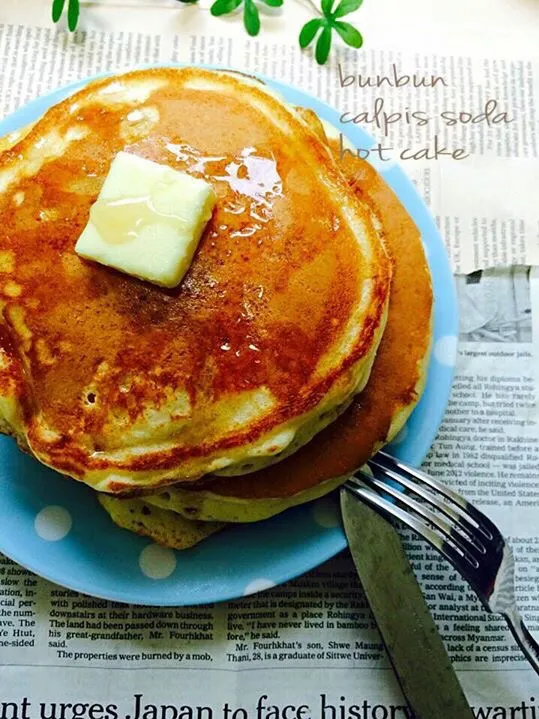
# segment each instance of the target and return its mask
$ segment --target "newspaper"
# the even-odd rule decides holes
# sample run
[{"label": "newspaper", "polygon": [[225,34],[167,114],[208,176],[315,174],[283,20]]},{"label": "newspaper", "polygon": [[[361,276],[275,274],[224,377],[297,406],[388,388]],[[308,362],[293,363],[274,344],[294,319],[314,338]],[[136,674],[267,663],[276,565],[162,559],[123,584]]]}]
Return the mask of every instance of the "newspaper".
[{"label": "newspaper", "polygon": [[[486,511],[511,540],[516,556],[519,605],[532,632],[539,636],[539,418],[537,403],[539,355],[539,209],[537,205],[539,62],[517,58],[430,55],[368,50],[355,55],[339,48],[330,67],[320,69],[291,42],[245,38],[230,25],[220,37],[189,30],[191,8],[180,11],[188,29],[176,23],[179,11],[168,2],[157,3],[151,12],[135,2],[129,11],[112,3],[85,8],[82,30],[71,36],[50,24],[47,3],[29,1],[0,8],[0,113],[7,115],[23,103],[55,87],[92,74],[159,62],[210,63],[263,73],[301,87],[349,116],[363,116],[363,124],[388,151],[369,158],[376,164],[401,162],[430,206],[444,235],[455,272],[462,319],[455,382],[446,417],[424,466]],[[152,608],[121,605],[90,598],[47,583],[0,555],[0,719],[385,719],[409,716],[347,552],[311,573],[282,586],[229,603],[188,608]],[[487,614],[464,581],[420,539],[404,534],[407,551],[477,717],[532,719],[539,717],[539,684],[500,617]],[[479,116],[492,98],[505,121],[446,124],[462,111]],[[405,160],[407,155],[425,152],[434,145],[469,157]],[[414,76],[444,80],[415,88],[401,78]],[[400,113],[401,119],[384,124],[384,118]],[[385,109],[372,116],[381,99]],[[378,86],[376,77],[393,79]],[[358,76],[373,83],[359,86]]]}]

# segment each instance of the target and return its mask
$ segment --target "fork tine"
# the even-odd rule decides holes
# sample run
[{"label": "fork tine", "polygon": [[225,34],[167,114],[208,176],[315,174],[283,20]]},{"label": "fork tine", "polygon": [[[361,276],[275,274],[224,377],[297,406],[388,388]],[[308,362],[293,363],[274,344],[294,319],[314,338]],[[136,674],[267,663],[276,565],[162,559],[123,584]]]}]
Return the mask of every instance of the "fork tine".
[{"label": "fork tine", "polygon": [[381,467],[401,473],[421,482],[443,495],[447,499],[451,501],[463,510],[477,525],[479,529],[486,539],[496,542],[503,542],[503,538],[500,532],[493,522],[484,514],[460,495],[420,470],[409,467],[385,452],[380,452],[371,461]]},{"label": "fork tine", "polygon": [[[461,572],[463,556],[456,547],[442,537],[438,532],[427,525],[423,520],[419,520],[397,505],[383,498],[378,492],[361,485],[357,482],[347,481],[344,485],[345,489],[356,497],[377,509],[387,516],[396,518],[411,529],[421,536],[447,559]],[[467,577],[472,575],[477,568],[473,565],[466,568]],[[474,581],[472,576],[469,581]]]},{"label": "fork tine", "polygon": [[462,514],[462,509],[459,513],[450,505],[428,489],[426,489],[416,481],[410,480],[402,474],[383,467],[375,461],[367,463],[374,475],[386,482],[388,478],[405,488],[408,492],[415,493],[448,518],[456,525],[456,528],[465,540],[472,543],[483,556],[487,549],[477,536],[479,527],[475,522],[472,523],[466,516]]},{"label": "fork tine", "polygon": [[[539,645],[527,629],[519,613],[515,598],[514,570],[511,549],[496,526],[481,512],[459,495],[419,470],[407,466],[384,453],[379,453],[358,475],[346,481],[343,488],[358,499],[372,506],[383,515],[396,518],[423,538],[448,560],[471,586],[487,611],[503,614],[517,642],[534,669],[539,675]],[[451,521],[453,509],[447,507],[446,500],[450,501],[464,514],[454,526],[434,512],[431,507],[443,513]],[[485,545],[480,560],[463,544],[461,533],[467,541],[471,539]],[[430,507],[414,498],[413,493],[427,501]],[[470,529],[465,533],[460,525],[464,522],[469,524]],[[478,541],[479,534],[489,542]]]},{"label": "fork tine", "polygon": [[382,494],[388,494],[421,517],[436,528],[445,540],[451,540],[462,553],[467,561],[475,568],[479,568],[479,562],[486,553],[486,549],[473,537],[469,537],[457,530],[458,528],[439,516],[426,506],[407,494],[383,480],[373,477],[362,471],[361,473],[362,481]]},{"label": "fork tine", "polygon": [[419,470],[414,470],[394,457],[381,451],[375,457],[371,458],[370,462],[387,470],[396,472],[400,474],[408,475],[434,489],[465,511],[467,510],[468,501],[449,488],[430,477]]}]

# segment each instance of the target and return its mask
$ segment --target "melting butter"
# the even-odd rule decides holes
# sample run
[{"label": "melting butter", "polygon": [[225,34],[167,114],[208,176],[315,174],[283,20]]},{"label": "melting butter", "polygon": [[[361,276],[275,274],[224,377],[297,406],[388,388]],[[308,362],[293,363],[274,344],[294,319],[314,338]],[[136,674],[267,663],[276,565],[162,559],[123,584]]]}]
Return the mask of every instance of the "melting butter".
[{"label": "melting butter", "polygon": [[172,212],[165,212],[157,209],[156,202],[161,195],[174,185],[175,179],[173,175],[157,181],[153,186],[150,193],[139,197],[101,198],[90,209],[90,220],[104,241],[110,244],[122,244],[137,239],[145,226],[158,223],[168,225],[173,228],[181,229],[185,222],[184,218],[179,214]]},{"label": "melting butter", "polygon": [[211,185],[203,180],[127,152],[120,152],[114,159],[96,202],[90,209],[88,222],[74,249],[82,257],[114,268],[120,271],[165,287],[177,287],[190,266],[198,243],[215,205],[216,195]]}]

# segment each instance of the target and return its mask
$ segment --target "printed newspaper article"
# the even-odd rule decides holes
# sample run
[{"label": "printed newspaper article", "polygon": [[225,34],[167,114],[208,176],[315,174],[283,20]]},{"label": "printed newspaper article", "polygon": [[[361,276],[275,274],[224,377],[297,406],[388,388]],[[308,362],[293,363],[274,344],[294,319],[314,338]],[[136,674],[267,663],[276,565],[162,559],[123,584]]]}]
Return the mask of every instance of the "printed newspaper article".
[{"label": "printed newspaper article", "polygon": [[[538,210],[534,182],[538,155],[535,108],[539,94],[539,64],[526,58],[455,57],[367,50],[359,56],[340,50],[333,66],[323,72],[291,45],[231,36],[180,33],[168,27],[163,7],[151,29],[135,11],[128,17],[112,4],[101,8],[73,38],[51,25],[38,2],[2,9],[0,16],[1,108],[3,116],[50,89],[93,74],[159,62],[192,62],[224,65],[262,73],[296,85],[327,102],[351,122],[355,119],[376,138],[374,146],[356,149],[382,169],[400,161],[428,203],[444,236],[455,273],[461,316],[461,331],[453,393],[439,435],[424,464],[427,471],[448,483],[489,514],[510,539],[516,556],[519,604],[532,632],[539,635],[539,414],[537,405],[539,344]],[[7,558],[0,558],[0,719],[252,719],[346,719],[404,717],[408,715],[349,557],[346,552],[314,571],[287,584],[225,604],[180,608],[126,606],[83,596],[39,579]],[[501,618],[486,613],[468,586],[447,563],[415,536],[404,535],[407,551],[477,717],[539,717],[538,683]],[[331,496],[317,503],[317,521],[326,526],[339,523],[338,503]],[[430,158],[437,148],[465,156]],[[412,75],[431,80],[415,88]]]}]

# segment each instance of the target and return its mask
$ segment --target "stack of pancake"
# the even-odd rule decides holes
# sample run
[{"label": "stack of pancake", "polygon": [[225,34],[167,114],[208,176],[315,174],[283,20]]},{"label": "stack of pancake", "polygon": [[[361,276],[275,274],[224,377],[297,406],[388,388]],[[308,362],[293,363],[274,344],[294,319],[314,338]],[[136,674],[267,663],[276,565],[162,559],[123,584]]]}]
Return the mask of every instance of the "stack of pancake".
[{"label": "stack of pancake", "polygon": [[[431,339],[432,289],[419,232],[402,206],[375,169],[349,152],[342,158],[340,135],[307,110],[290,106],[258,80],[236,73],[195,68],[161,68],[134,72],[94,82],[51,109],[32,126],[4,138],[0,158],[0,427],[39,461],[94,488],[101,503],[117,524],[170,547],[187,548],[230,523],[259,521],[332,491],[401,429],[423,391]],[[213,184],[218,200],[187,275],[177,289],[163,289],[79,257],[73,250],[117,152],[126,151],[192,174]]]}]

